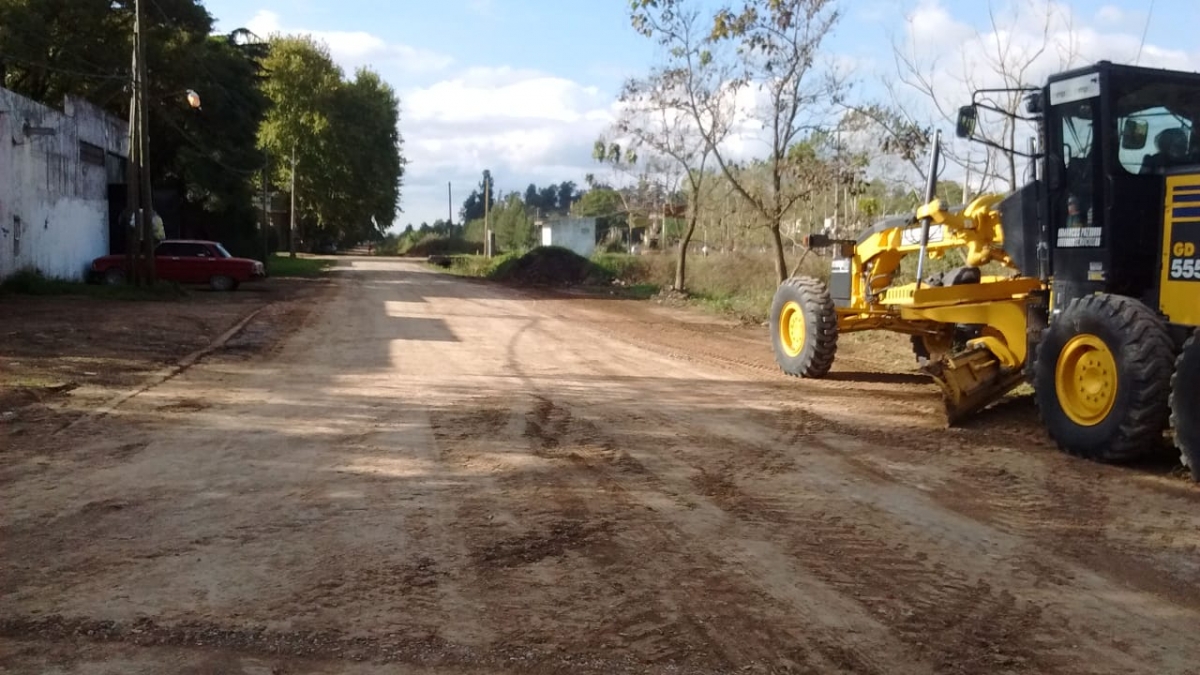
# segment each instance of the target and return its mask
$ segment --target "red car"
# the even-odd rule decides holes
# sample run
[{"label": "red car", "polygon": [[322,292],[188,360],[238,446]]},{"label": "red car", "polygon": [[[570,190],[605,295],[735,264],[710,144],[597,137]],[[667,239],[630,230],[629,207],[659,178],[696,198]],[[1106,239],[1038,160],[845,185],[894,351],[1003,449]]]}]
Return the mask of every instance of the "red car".
[{"label": "red car", "polygon": [[[206,284],[216,291],[233,291],[242,283],[261,279],[266,277],[264,265],[260,261],[233,257],[219,242],[192,240],[165,240],[159,244],[155,251],[156,274],[159,279],[184,284]],[[110,255],[95,259],[92,264],[92,274],[105,283],[114,285],[124,283],[126,276],[126,257],[122,255]]]}]

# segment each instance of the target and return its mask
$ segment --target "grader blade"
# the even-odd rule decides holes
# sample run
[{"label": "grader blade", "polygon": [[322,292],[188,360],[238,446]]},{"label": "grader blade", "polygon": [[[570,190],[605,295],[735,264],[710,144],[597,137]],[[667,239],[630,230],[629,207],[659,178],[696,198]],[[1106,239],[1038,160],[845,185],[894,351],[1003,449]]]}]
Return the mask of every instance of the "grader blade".
[{"label": "grader blade", "polygon": [[998,400],[1021,384],[1024,378],[1020,370],[1005,369],[992,353],[985,348],[977,348],[970,351],[957,354],[929,364],[924,370],[935,379],[942,390],[949,425],[953,426]]}]

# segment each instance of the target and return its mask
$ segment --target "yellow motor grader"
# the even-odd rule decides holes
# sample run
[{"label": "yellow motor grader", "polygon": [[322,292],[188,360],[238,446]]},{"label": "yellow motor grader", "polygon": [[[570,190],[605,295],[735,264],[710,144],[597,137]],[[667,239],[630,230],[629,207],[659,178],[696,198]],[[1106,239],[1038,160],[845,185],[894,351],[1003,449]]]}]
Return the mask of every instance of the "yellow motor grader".
[{"label": "yellow motor grader", "polygon": [[[950,209],[934,198],[940,159],[940,136],[933,141],[926,203],[913,215],[884,219],[850,241],[817,234],[809,238],[808,246],[832,251],[830,282],[794,277],[777,288],[771,312],[771,331],[777,363],[790,376],[824,377],[833,366],[839,333],[882,329],[910,335],[920,365],[943,390],[950,425],[958,422],[1029,381],[1049,435],[1067,452],[1099,461],[1126,461],[1160,449],[1169,429],[1197,481],[1200,476],[1200,206],[1200,75],[1101,62],[1050,77],[1044,87],[1018,89],[1027,105],[1016,115],[988,102],[997,90],[979,90],[959,112],[957,135],[1030,159],[1031,180],[1009,195],[987,194]],[[1036,124],[1038,138],[1027,151],[1005,148],[975,135],[981,109]],[[966,263],[938,274],[927,274],[928,263],[952,252]],[[908,256],[916,256],[915,274],[901,264]]]}]

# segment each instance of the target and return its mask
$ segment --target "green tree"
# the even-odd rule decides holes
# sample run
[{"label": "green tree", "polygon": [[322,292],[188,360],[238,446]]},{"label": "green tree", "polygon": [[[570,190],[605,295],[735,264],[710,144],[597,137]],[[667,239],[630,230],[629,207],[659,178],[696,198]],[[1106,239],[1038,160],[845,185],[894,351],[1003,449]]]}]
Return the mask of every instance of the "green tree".
[{"label": "green tree", "polygon": [[558,186],[552,184],[540,188],[538,198],[538,207],[543,213],[548,214],[552,213],[558,210],[559,191]]},{"label": "green tree", "polygon": [[566,213],[570,211],[571,206],[578,200],[577,185],[572,181],[564,181],[557,186],[556,206],[556,210],[562,213]]},{"label": "green tree", "polygon": [[[465,222],[484,218],[486,211],[494,207],[498,198],[495,188],[494,181],[490,170],[485,170],[477,187],[465,200],[460,211],[460,219]],[[487,201],[485,206],[485,197]]]},{"label": "green tree", "polygon": [[[256,217],[251,202],[252,184],[264,162],[253,141],[267,104],[259,90],[260,59],[264,54],[260,46],[246,41],[241,30],[227,36],[213,34],[214,20],[197,0],[157,0],[143,9],[149,76],[147,88],[151,175],[160,203],[173,198],[188,234],[216,238],[246,252],[260,250],[239,244],[253,237]],[[0,81],[8,88],[52,107],[61,105],[65,95],[82,97],[123,119],[128,118],[133,0],[0,0]],[[185,105],[180,91],[192,88],[202,95],[204,109],[195,112]],[[172,229],[182,223],[168,222]]]},{"label": "green tree", "polygon": [[507,196],[504,201],[491,216],[491,225],[496,234],[496,243],[501,250],[512,251],[523,251],[534,244],[534,225],[520,196],[514,193]]},{"label": "green tree", "polygon": [[525,206],[536,213],[540,210],[545,210],[541,202],[538,187],[532,183],[526,188],[523,199]]},{"label": "green tree", "polygon": [[339,214],[335,234],[340,240],[351,242],[373,237],[393,224],[399,205],[400,191],[405,168],[399,124],[399,101],[393,89],[370,69],[359,69],[354,81],[344,84],[338,88],[331,117],[335,154],[328,159],[340,177],[336,184],[329,188]]},{"label": "green tree", "polygon": [[[698,225],[702,199],[713,147],[722,144],[730,131],[729,121],[713,117],[705,134],[688,114],[688,103],[693,100],[715,98],[711,88],[722,84],[714,75],[705,42],[699,29],[700,13],[693,9],[681,9],[675,18],[676,48],[670,52],[666,65],[654,68],[648,76],[627,80],[620,97],[624,107],[615,124],[617,132],[632,139],[636,147],[645,148],[673,164],[686,186],[687,216],[678,247],[674,288],[680,292],[686,289],[687,258],[690,244]],[[663,244],[667,239],[667,221],[664,216]]]},{"label": "green tree", "polygon": [[266,78],[262,88],[271,103],[271,108],[261,126],[259,136],[260,146],[272,156],[276,183],[295,186],[296,218],[302,232],[291,233],[288,250],[295,256],[298,238],[307,230],[315,233],[333,228],[339,217],[339,181],[344,180],[344,174],[333,159],[339,153],[333,128],[333,118],[342,76],[341,70],[334,64],[326,46],[310,37],[274,37],[270,40],[270,52],[264,63]]}]

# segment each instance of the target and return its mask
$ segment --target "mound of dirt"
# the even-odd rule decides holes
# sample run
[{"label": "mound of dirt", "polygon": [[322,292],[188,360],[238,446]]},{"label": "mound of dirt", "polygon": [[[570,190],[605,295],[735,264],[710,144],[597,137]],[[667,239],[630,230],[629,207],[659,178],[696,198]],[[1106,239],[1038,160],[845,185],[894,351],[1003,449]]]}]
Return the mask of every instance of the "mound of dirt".
[{"label": "mound of dirt", "polygon": [[559,247],[539,247],[522,256],[501,263],[490,275],[495,280],[524,285],[539,285],[562,286],[609,283],[613,279],[608,272],[591,261],[567,249]]}]

